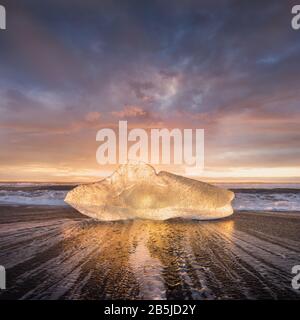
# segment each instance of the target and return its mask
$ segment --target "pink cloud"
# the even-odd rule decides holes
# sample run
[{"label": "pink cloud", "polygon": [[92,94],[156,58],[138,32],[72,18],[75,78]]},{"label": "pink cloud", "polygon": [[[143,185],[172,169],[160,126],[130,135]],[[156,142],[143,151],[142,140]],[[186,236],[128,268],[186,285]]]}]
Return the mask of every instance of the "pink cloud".
[{"label": "pink cloud", "polygon": [[147,115],[147,111],[146,111],[140,107],[136,106],[125,106],[123,110],[119,111],[114,111],[110,113],[115,117],[124,118],[126,118],[143,117]]},{"label": "pink cloud", "polygon": [[94,122],[100,119],[101,115],[101,113],[97,112],[90,112],[85,115],[85,120],[88,122]]}]

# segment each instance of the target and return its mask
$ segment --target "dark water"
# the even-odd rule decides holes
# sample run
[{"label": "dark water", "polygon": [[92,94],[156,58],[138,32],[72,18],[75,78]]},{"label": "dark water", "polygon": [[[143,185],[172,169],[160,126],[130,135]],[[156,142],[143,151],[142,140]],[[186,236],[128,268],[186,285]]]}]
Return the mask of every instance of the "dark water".
[{"label": "dark water", "polygon": [[0,292],[0,299],[240,299],[300,299],[300,291],[293,290],[291,286],[291,270],[293,266],[300,263],[300,213],[259,213],[249,212],[237,213],[229,219],[212,222],[204,222],[176,220],[163,222],[147,221],[133,221],[104,223],[87,219],[70,208],[55,206],[0,206],[0,264],[5,266],[7,271],[7,290]]}]

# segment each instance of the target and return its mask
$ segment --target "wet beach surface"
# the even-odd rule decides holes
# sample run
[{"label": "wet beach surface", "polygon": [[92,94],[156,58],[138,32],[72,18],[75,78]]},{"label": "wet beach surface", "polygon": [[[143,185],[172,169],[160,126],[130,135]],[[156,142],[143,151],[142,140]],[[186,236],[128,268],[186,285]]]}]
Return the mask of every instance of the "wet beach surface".
[{"label": "wet beach surface", "polygon": [[246,299],[300,299],[300,291],[292,289],[291,282],[293,276],[290,271],[294,265],[300,264],[300,213],[237,212],[231,217],[223,220],[207,222],[177,220],[163,221],[153,221],[141,220],[118,222],[97,222],[85,217],[69,207],[33,206],[0,206],[0,265],[5,266],[7,274],[7,290],[0,292],[0,299]]}]

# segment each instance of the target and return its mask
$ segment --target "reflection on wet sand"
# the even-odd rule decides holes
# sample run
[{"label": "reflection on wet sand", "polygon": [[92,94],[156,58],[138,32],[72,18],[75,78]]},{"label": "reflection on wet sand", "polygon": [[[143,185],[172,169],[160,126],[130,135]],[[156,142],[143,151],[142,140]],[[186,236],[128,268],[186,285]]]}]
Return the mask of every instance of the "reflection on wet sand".
[{"label": "reflection on wet sand", "polygon": [[120,222],[98,222],[85,218],[69,208],[1,207],[0,222],[0,262],[6,266],[8,290],[0,294],[0,299],[12,298],[45,299],[210,299],[271,298],[300,298],[299,292],[294,292],[290,285],[291,277],[290,272],[292,265],[299,264],[300,240],[298,232],[300,224],[300,216],[295,215],[277,216],[260,213],[238,213],[224,220],[207,222],[176,220],[164,221],[154,221],[140,220]]}]

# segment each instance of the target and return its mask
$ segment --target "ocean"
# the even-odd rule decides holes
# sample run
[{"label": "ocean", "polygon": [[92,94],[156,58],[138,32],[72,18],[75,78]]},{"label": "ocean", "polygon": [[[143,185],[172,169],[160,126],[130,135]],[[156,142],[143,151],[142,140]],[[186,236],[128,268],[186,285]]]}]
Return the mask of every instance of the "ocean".
[{"label": "ocean", "polygon": [[160,299],[164,300],[181,299],[197,300],[226,299],[300,299],[300,290],[295,290],[292,286],[293,275],[291,271],[294,265],[300,265],[300,185],[254,184],[241,184],[221,185],[234,191],[236,196],[234,203],[234,214],[227,218],[214,221],[203,221],[176,219],[165,221],[134,220],[107,222],[96,221],[81,214],[63,202],[64,196],[76,185],[48,184],[2,184],[0,186],[0,264],[6,268],[7,278],[6,290],[0,290],[0,299],[77,299],[81,300],[124,299]]},{"label": "ocean", "polygon": [[[300,211],[300,184],[241,184],[215,184],[231,190],[235,193],[235,198],[233,202],[233,208],[237,211],[247,211],[251,210],[260,211],[288,211]],[[21,205],[38,205],[61,206],[67,206],[64,199],[68,191],[77,185],[67,184],[69,185],[59,184],[31,183],[0,183],[0,204]]]}]

